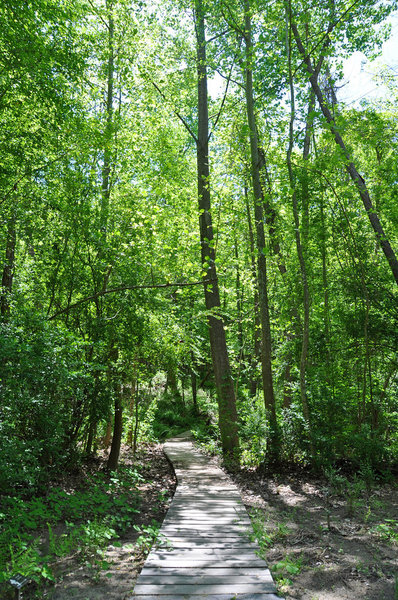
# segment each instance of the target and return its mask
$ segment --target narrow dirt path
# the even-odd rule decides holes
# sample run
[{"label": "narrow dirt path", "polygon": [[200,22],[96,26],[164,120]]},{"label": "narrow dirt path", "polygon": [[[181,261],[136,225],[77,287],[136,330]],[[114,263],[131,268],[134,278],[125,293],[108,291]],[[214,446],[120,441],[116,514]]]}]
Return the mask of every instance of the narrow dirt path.
[{"label": "narrow dirt path", "polygon": [[178,482],[177,490],[160,532],[161,537],[157,547],[151,551],[138,580],[131,600],[241,600],[282,600],[276,594],[276,590],[270,571],[256,553],[257,545],[250,541],[248,536],[251,530],[251,524],[236,486],[222,470],[210,463],[209,459],[194,448],[189,436],[182,435],[168,441],[163,448],[174,467]]}]

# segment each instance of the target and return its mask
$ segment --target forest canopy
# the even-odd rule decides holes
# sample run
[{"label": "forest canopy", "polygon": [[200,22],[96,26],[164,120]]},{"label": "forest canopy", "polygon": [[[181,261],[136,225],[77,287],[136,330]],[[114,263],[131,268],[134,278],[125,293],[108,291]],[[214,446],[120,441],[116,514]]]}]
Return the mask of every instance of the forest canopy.
[{"label": "forest canopy", "polygon": [[2,491],[38,492],[50,479],[111,442],[107,468],[116,470],[122,441],[132,446],[190,428],[213,449],[220,448],[226,460],[252,466],[286,464],[323,469],[338,464],[382,475],[397,465],[398,373],[397,349],[398,217],[398,90],[394,76],[379,74],[386,92],[382,101],[364,99],[358,107],[338,101],[343,61],[356,50],[375,57],[390,33],[389,18],[397,2],[360,0],[274,0],[158,0],[149,2],[124,0],[5,0],[0,6],[0,250],[1,254],[0,343],[0,484]]}]

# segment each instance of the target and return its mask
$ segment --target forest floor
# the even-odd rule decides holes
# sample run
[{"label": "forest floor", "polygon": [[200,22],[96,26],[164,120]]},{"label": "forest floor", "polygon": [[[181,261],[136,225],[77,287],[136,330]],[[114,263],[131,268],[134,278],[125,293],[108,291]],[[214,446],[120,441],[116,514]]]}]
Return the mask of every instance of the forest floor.
[{"label": "forest floor", "polygon": [[[396,483],[373,487],[367,490],[361,485],[336,476],[335,485],[305,473],[289,473],[270,477],[253,470],[242,470],[230,474],[241,491],[244,502],[252,517],[254,528],[257,532],[262,553],[273,573],[280,591],[288,600],[398,600],[398,496]],[[141,532],[133,527],[106,549],[104,557],[108,564],[107,569],[94,571],[73,557],[61,560],[56,566],[57,583],[44,591],[40,597],[50,600],[124,600],[129,597],[149,550],[153,520],[161,522],[165,514],[175,488],[175,478],[159,444],[139,451],[137,460],[145,480],[139,487],[141,495],[140,512],[136,516],[135,527],[140,526]],[[125,448],[122,459],[125,464],[132,460]]]},{"label": "forest floor", "polygon": [[[131,450],[127,447],[122,447],[121,462],[126,466],[138,467],[145,481],[137,486],[140,493],[140,509],[136,516],[134,525],[105,550],[103,557],[108,565],[106,569],[97,570],[73,556],[59,561],[55,566],[57,583],[44,591],[40,597],[50,600],[121,600],[130,597],[136,580],[148,554],[153,540],[154,520],[158,526],[163,520],[174,492],[176,483],[174,473],[162,450],[162,445],[149,445],[138,450],[136,459],[132,461]],[[105,465],[105,456],[99,463]],[[77,485],[81,488],[82,482],[78,480]]]},{"label": "forest floor", "polygon": [[349,480],[337,474],[335,484],[301,473],[274,476],[270,478],[253,471],[241,470],[231,476],[239,486],[246,507],[251,514],[255,530],[260,530],[259,539],[263,554],[277,582],[280,591],[288,600],[398,600],[398,483],[372,487],[368,491],[359,479]]}]

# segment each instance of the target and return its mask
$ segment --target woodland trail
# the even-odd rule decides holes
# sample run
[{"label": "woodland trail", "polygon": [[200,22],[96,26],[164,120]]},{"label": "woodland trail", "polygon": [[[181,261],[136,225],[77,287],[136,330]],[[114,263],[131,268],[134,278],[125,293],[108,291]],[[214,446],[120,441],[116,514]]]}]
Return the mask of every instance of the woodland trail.
[{"label": "woodland trail", "polygon": [[270,571],[256,553],[258,546],[249,540],[251,523],[236,486],[223,471],[211,463],[208,458],[195,449],[187,433],[166,442],[163,449],[174,467],[178,483],[174,498],[160,531],[160,541],[149,555],[135,587],[132,600],[282,600],[276,594],[276,590]]}]

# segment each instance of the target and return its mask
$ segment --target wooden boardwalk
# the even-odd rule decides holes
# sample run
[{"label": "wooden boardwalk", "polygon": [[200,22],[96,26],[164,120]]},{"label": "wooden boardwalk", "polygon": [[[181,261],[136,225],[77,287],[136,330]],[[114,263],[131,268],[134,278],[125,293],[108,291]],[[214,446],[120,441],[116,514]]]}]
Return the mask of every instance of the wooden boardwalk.
[{"label": "wooden boardwalk", "polygon": [[276,594],[276,590],[270,571],[256,553],[258,546],[250,541],[247,534],[251,531],[250,520],[241,500],[238,490],[228,476],[219,468],[211,464],[208,458],[195,449],[189,437],[183,435],[166,442],[164,449],[176,472],[178,487],[160,532],[161,536],[158,546],[151,551],[136,584],[132,600],[282,600]]}]

